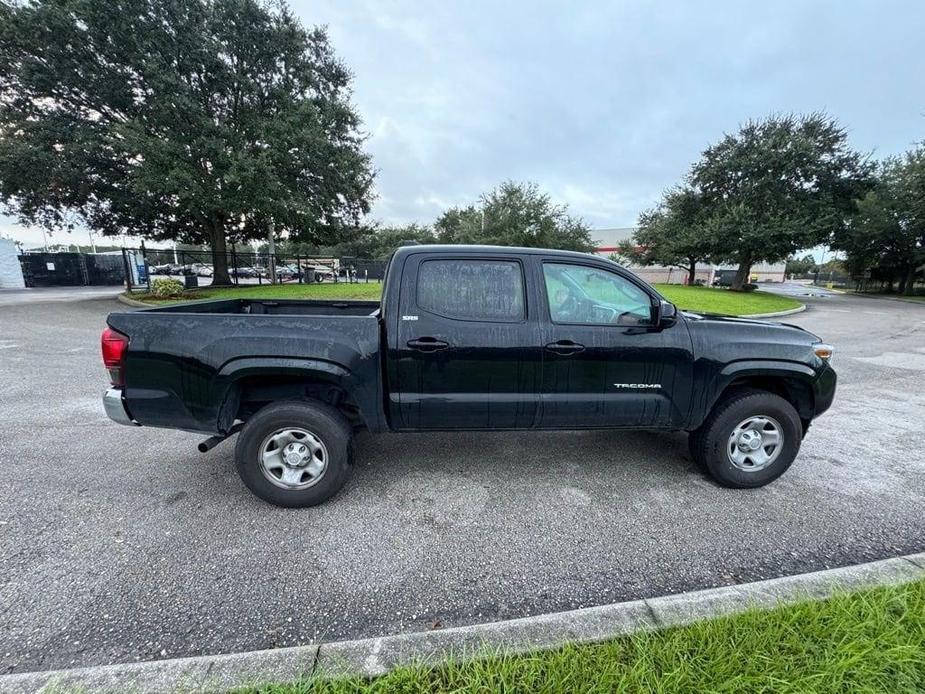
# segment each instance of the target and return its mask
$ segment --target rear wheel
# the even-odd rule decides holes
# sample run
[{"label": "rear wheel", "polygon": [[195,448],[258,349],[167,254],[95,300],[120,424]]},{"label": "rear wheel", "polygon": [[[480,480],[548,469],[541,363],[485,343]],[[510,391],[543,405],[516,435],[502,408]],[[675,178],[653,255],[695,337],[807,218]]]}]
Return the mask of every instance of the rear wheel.
[{"label": "rear wheel", "polygon": [[284,507],[306,507],[320,504],[335,495],[346,482],[351,471],[352,430],[345,418],[335,409],[322,403],[312,402],[286,401],[265,406],[247,421],[238,438],[235,450],[236,465],[240,478],[254,494],[267,502]]},{"label": "rear wheel", "polygon": [[787,400],[767,391],[744,389],[732,393],[718,403],[699,430],[691,433],[689,444],[693,458],[705,468],[715,480],[724,486],[735,488],[750,488],[763,486],[776,479],[788,469],[798,453],[802,436],[802,426],[797,412]]}]

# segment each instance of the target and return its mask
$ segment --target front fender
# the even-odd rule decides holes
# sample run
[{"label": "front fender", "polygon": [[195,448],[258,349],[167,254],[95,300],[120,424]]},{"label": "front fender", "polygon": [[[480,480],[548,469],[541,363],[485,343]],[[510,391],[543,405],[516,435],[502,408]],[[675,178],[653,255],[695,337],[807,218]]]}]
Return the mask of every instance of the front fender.
[{"label": "front fender", "polygon": [[[817,391],[815,385],[819,378],[819,373],[806,363],[778,360],[741,360],[724,365],[706,385],[699,399],[699,407],[695,408],[691,423],[691,429],[699,427],[716,404],[726,388],[737,380],[745,378],[763,378],[795,380],[806,386],[810,395],[814,397]],[[814,405],[810,403],[810,411]],[[806,413],[801,412],[801,417]]]}]

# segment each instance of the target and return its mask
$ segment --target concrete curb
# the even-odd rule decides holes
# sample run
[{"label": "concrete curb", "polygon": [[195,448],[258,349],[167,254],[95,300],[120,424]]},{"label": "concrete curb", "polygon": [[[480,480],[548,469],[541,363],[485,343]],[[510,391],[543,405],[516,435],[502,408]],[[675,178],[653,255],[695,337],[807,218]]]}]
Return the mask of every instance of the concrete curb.
[{"label": "concrete curb", "polygon": [[10,694],[30,692],[221,692],[260,683],[292,682],[314,676],[376,676],[400,665],[435,662],[450,657],[467,658],[498,651],[513,653],[556,648],[569,643],[595,643],[635,632],[687,624],[704,619],[740,613],[750,609],[767,609],[804,600],[823,600],[838,592],[901,584],[925,579],[925,553],[852,566],[769,580],[480,625],[375,638],[226,655],[207,656],[65,670],[24,673],[0,676],[0,691]]},{"label": "concrete curb", "polygon": [[129,298],[123,293],[117,294],[117,300],[122,303],[134,307],[147,308],[151,308],[153,304],[146,303],[141,301]]},{"label": "concrete curb", "polygon": [[859,292],[843,292],[846,296],[859,297],[882,301],[892,301],[925,306],[925,301],[917,300],[899,296],[888,296],[876,295]]},{"label": "concrete curb", "polygon": [[737,316],[741,318],[758,319],[776,317],[785,316],[803,312],[808,309],[805,304],[801,304],[800,307],[783,311],[759,314],[752,314]]}]

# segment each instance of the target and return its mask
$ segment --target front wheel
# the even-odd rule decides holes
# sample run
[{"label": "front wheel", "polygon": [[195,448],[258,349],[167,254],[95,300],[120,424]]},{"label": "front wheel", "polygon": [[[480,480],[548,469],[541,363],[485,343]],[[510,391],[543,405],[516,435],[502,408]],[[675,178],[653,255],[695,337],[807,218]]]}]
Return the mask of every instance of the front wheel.
[{"label": "front wheel", "polygon": [[326,404],[315,402],[286,401],[265,406],[246,422],[238,438],[235,449],[235,457],[238,474],[247,487],[260,498],[275,505],[285,507],[307,507],[320,504],[335,495],[346,482],[351,471],[352,430],[342,414]]},{"label": "front wheel", "polygon": [[789,468],[798,453],[802,436],[802,425],[798,414],[792,405],[782,397],[766,391],[748,389],[734,392],[718,403],[699,430],[691,433],[690,448],[695,461],[703,466],[717,482],[724,486],[735,488],[751,488],[763,486],[775,480]]}]

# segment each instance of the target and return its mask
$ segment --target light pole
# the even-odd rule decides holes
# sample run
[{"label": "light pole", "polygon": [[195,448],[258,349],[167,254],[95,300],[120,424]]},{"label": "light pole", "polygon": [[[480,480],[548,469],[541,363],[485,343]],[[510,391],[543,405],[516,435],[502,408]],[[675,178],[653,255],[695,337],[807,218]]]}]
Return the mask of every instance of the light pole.
[{"label": "light pole", "polygon": [[274,223],[272,218],[270,218],[268,226],[268,243],[269,259],[268,266],[271,284],[276,284],[277,282],[274,233]]}]

